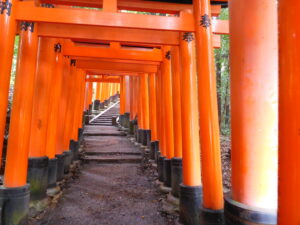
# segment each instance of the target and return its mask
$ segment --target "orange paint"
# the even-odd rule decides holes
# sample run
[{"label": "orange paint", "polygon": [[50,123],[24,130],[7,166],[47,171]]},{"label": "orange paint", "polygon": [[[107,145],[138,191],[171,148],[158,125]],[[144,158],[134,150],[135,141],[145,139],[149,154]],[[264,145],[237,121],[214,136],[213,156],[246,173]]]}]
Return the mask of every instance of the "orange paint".
[{"label": "orange paint", "polygon": [[135,103],[134,98],[134,79],[131,75],[129,78],[129,82],[130,88],[129,93],[130,109],[130,120],[131,122],[134,118],[135,114],[134,103]]},{"label": "orange paint", "polygon": [[[74,117],[74,92],[76,84],[76,78],[75,80],[76,74],[76,67],[73,63],[73,65],[70,65],[70,70],[66,77],[68,77],[66,86],[67,98],[66,110],[65,123],[63,140],[64,144],[64,151],[70,150],[69,149],[69,145],[70,141],[72,138],[73,125]],[[89,97],[88,101],[90,105],[90,103],[91,99],[90,100],[90,94]],[[91,85],[90,87],[89,85],[89,91],[90,89]]]},{"label": "orange paint", "polygon": [[97,82],[96,90],[96,94],[95,98],[96,100],[100,100],[101,87],[101,83],[99,82]]},{"label": "orange paint", "polygon": [[[84,105],[85,97],[85,78],[86,74],[85,76],[85,71],[82,71],[81,82],[81,87],[80,102],[79,111],[81,116],[80,117],[78,123],[79,121],[79,128],[83,128],[83,113],[85,109]],[[101,82],[101,91],[102,93],[102,89],[103,85]]]},{"label": "orange paint", "polygon": [[126,113],[130,112],[130,98],[129,100],[130,94],[130,87],[131,89],[130,83],[129,76],[125,76],[124,78],[125,82],[125,87],[126,85],[125,92],[125,100],[126,98],[125,103],[125,111]]},{"label": "orange paint", "polygon": [[[203,25],[195,23],[196,34],[197,60],[198,82],[199,114],[200,112],[200,131],[201,153],[202,176],[203,190],[203,207],[214,210],[221,210],[224,206],[223,195],[222,174],[220,148],[218,114],[217,98],[216,79],[215,67],[212,40],[212,26],[205,27],[205,22],[202,22]],[[203,21],[203,15],[207,15],[211,18],[210,4],[208,0],[193,0],[195,21]]]},{"label": "orange paint", "polygon": [[163,111],[163,120],[162,118],[164,129],[164,136],[163,136],[166,155],[167,158],[170,159],[174,157],[174,134],[173,113],[172,91],[172,80],[171,65],[171,61],[168,57],[169,54],[173,54],[171,53],[171,49],[168,45],[168,47],[164,47],[164,53],[165,57],[163,61],[162,68],[162,95],[163,99],[162,103]]},{"label": "orange paint", "polygon": [[300,98],[300,76],[299,78],[300,70],[299,64],[300,56],[299,52],[300,46],[299,37],[300,33],[299,20],[300,1],[280,1],[279,4],[279,87],[279,175],[278,214],[278,225],[300,224],[299,205],[300,195],[299,191],[300,185],[299,175],[300,167],[300,154],[299,150],[300,144],[299,134],[300,122],[300,105],[297,103]]},{"label": "orange paint", "polygon": [[76,141],[78,140],[78,127],[79,129],[78,122],[81,119],[79,119],[81,116],[82,115],[79,106],[80,108],[80,104],[81,84],[83,74],[82,71],[83,70],[77,69],[75,73],[75,78],[74,76],[75,82],[75,87],[73,92],[74,100],[74,118],[72,122],[73,123],[72,134],[72,139]]},{"label": "orange paint", "polygon": [[143,72],[148,73],[153,72],[157,72],[157,65],[145,64],[135,63],[137,64],[131,63],[118,63],[102,61],[88,60],[78,60],[77,65],[77,67],[83,69],[96,70],[100,69],[101,70],[106,70],[117,71],[126,72],[127,74],[133,72]]},{"label": "orange paint", "polygon": [[97,44],[96,46],[98,47],[94,47],[90,45],[76,44],[72,42],[68,42],[64,51],[64,55],[75,57],[88,57],[92,59],[103,58],[107,59],[130,60],[156,62],[160,62],[162,59],[162,51],[159,49],[155,49],[146,51],[145,52],[143,48],[138,49],[134,49],[130,48],[131,49],[121,48],[120,44],[118,47],[114,48],[113,49],[111,45],[109,48],[100,47],[100,49]]},{"label": "orange paint", "polygon": [[141,77],[139,77],[141,76],[137,77],[137,95],[136,99],[137,97],[138,107],[137,105],[138,109],[138,128],[141,129],[143,128],[143,123],[144,125],[143,118],[142,102],[141,87]]},{"label": "orange paint", "polygon": [[180,79],[181,69],[179,51],[179,46],[175,46],[171,48],[171,55],[172,77],[172,89],[173,113],[174,135],[174,157],[182,158],[182,135],[181,116],[181,89],[180,84],[181,86]]},{"label": "orange paint", "polygon": [[156,75],[156,89],[155,87],[156,95],[156,105],[157,103],[156,112],[156,118],[157,136],[157,140],[159,140],[160,144],[159,142],[160,147],[159,148],[161,149],[162,132],[161,123],[161,115],[162,111],[161,104],[161,88],[160,84],[161,74],[161,70],[159,67],[158,72]]},{"label": "orange paint", "polygon": [[125,112],[126,96],[125,98],[126,92],[126,84],[125,77],[122,76],[121,79],[121,81],[120,86],[121,84],[120,93],[120,115],[123,115]]},{"label": "orange paint", "polygon": [[[2,157],[2,152],[4,137],[6,122],[7,111],[8,99],[9,88],[10,82],[11,68],[14,50],[14,43],[17,25],[15,19],[15,11],[14,7],[13,7],[9,16],[7,10],[3,10],[3,14],[0,14],[0,31],[1,29],[0,36],[0,77],[0,103],[1,101],[0,108],[0,160]],[[17,2],[16,0],[10,0],[6,2],[13,4],[15,6]],[[1,165],[1,160],[0,161],[0,167]]]},{"label": "orange paint", "polygon": [[[230,2],[231,54],[230,64],[231,72],[231,108],[232,148],[231,152],[232,162],[232,198],[236,201],[252,207],[257,207],[261,209],[276,210],[277,206],[277,182],[278,176],[277,172],[278,162],[278,80],[278,46],[277,1],[259,0],[251,1],[250,5],[244,0],[234,0]],[[239,11],[241,8],[244,8],[248,10]],[[293,134],[289,132],[290,138]],[[242,14],[243,20],[240,19]],[[294,45],[292,49],[296,49]],[[285,79],[289,79],[288,75]],[[288,176],[292,175],[290,172]]]},{"label": "orange paint", "polygon": [[156,74],[154,73],[150,73],[149,76],[149,98],[150,106],[149,104],[150,120],[151,138],[152,142],[153,141],[159,140],[157,138],[157,110],[156,91]]},{"label": "orange paint", "polygon": [[20,34],[19,53],[18,57],[15,82],[13,102],[10,123],[10,133],[9,137],[4,178],[4,187],[18,187],[26,185],[28,159],[30,131],[34,89],[34,85],[36,68],[38,45],[38,39],[36,31],[37,27],[36,23],[34,32],[21,30]]},{"label": "orange paint", "polygon": [[67,149],[65,145],[64,137],[66,122],[62,123],[61,121],[66,121],[66,115],[68,100],[68,96],[69,88],[68,90],[69,81],[70,65],[70,61],[67,57],[63,57],[63,63],[62,84],[62,90],[60,95],[59,104],[58,116],[57,123],[57,127],[56,154],[61,154]]},{"label": "orange paint", "polygon": [[181,104],[182,132],[182,149],[183,171],[183,184],[189,186],[202,186],[201,176],[200,159],[199,124],[198,98],[197,89],[197,73],[195,59],[195,46],[194,42],[187,42],[182,38],[180,45],[180,49],[181,73],[180,79],[181,87],[181,102],[185,104]]},{"label": "orange paint", "polygon": [[148,74],[146,73],[144,73],[140,75],[140,84],[141,90],[140,88],[141,101],[142,119],[142,125],[140,128],[148,130],[150,129],[149,110],[149,89]]},{"label": "orange paint", "polygon": [[[49,108],[47,132],[46,145],[46,154],[50,159],[55,158],[56,150],[57,139],[58,129],[58,123],[57,123],[60,104],[60,98],[62,89],[63,75],[64,64],[63,63],[63,56],[61,52],[56,52],[55,55],[55,60],[53,61],[52,62],[50,86],[51,86],[51,91],[49,97]],[[62,44],[64,40],[56,40],[55,44],[59,44],[58,43]],[[53,47],[53,52],[54,50],[54,45]]]},{"label": "orange paint", "polygon": [[35,83],[34,85],[35,89],[33,99],[32,117],[31,124],[30,134],[29,149],[29,157],[41,157],[46,156],[46,144],[47,134],[48,116],[49,110],[50,90],[52,71],[51,73],[52,64],[55,59],[55,52],[53,51],[54,47],[55,39],[45,38],[39,38],[39,45],[38,60],[36,72]]}]

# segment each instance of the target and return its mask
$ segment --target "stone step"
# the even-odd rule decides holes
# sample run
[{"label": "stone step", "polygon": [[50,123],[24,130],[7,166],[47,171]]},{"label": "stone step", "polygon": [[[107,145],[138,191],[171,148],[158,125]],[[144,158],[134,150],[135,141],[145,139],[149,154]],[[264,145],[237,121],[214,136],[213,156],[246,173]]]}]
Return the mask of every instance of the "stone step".
[{"label": "stone step", "polygon": [[90,156],[86,156],[85,159],[86,162],[106,163],[127,163],[139,163],[142,161],[142,157],[141,156],[127,155],[100,155],[102,156],[97,155],[98,156],[94,155]]},{"label": "stone step", "polygon": [[89,133],[84,133],[84,136],[126,136],[126,134],[121,132],[119,133],[106,133],[102,132],[100,133],[93,132]]},{"label": "stone step", "polygon": [[111,152],[100,152],[90,151],[86,151],[85,154],[91,156],[115,156],[126,155],[139,156],[142,154],[138,152],[117,152],[119,151]]}]

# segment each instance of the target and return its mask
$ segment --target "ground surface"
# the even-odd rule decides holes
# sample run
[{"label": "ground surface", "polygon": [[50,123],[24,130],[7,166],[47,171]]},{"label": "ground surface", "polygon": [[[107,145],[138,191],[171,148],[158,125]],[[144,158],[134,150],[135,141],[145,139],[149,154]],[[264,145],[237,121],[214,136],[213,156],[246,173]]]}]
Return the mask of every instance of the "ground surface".
[{"label": "ground surface", "polygon": [[[62,198],[46,212],[42,218],[35,221],[34,225],[153,225],[173,224],[175,223],[160,213],[161,202],[161,196],[156,187],[152,177],[144,170],[144,166],[142,162],[141,150],[128,140],[127,136],[116,136],[116,133],[120,133],[116,127],[102,126],[94,126],[88,126],[85,132],[90,134],[84,138],[85,163],[81,171],[79,178],[72,181],[64,191]],[[136,160],[134,164],[127,161],[128,157]],[[112,159],[108,164],[106,160],[108,157]],[[98,136],[103,133],[107,136]],[[122,160],[123,164],[117,161]],[[111,134],[111,136],[106,135]]]}]

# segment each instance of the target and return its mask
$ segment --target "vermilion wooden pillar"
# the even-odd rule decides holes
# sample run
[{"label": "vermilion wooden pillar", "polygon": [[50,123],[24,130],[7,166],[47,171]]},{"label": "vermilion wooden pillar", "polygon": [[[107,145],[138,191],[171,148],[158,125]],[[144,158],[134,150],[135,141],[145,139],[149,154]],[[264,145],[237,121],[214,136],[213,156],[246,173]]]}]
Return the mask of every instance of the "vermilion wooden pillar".
[{"label": "vermilion wooden pillar", "polygon": [[199,209],[201,205],[201,197],[202,187],[200,163],[199,127],[199,119],[197,85],[197,73],[195,59],[195,48],[194,37],[192,33],[180,33],[180,50],[181,72],[180,80],[181,86],[181,101],[182,141],[183,178],[183,181],[180,190],[180,217],[181,221],[187,224],[199,224]]},{"label": "vermilion wooden pillar", "polygon": [[107,83],[102,83],[101,96],[100,101],[103,102],[107,99],[105,99],[106,95],[105,97],[107,88]]},{"label": "vermilion wooden pillar", "polygon": [[132,76],[130,76],[130,100],[129,98],[130,102],[130,121],[134,120],[135,116],[134,103],[135,105],[134,96],[134,77]]},{"label": "vermilion wooden pillar", "polygon": [[[135,122],[136,114],[136,101],[135,88],[136,90],[135,83],[135,77],[133,76],[131,76],[129,77],[130,81],[130,88],[129,92],[130,98],[129,96],[130,106],[130,116],[129,121],[130,119],[129,126],[129,133],[130,135],[134,135]],[[115,84],[115,88],[117,85],[118,84]]]},{"label": "vermilion wooden pillar", "polygon": [[150,73],[149,76],[149,104],[150,102],[149,109],[150,122],[151,136],[151,141],[154,142],[158,140],[157,137],[157,111],[156,92],[156,74],[154,73]]},{"label": "vermilion wooden pillar", "polygon": [[69,81],[70,65],[70,61],[67,57],[63,57],[63,63],[62,84],[62,89],[59,100],[58,120],[57,121],[57,133],[56,150],[56,154],[61,156],[61,159],[63,153],[66,149],[67,146],[65,145],[64,136],[64,132],[66,124],[65,122],[61,124],[61,121],[66,121],[66,115],[68,99],[68,94],[69,88],[68,90]]},{"label": "vermilion wooden pillar", "polygon": [[157,156],[159,156],[162,152],[161,148],[162,144],[162,134],[161,117],[162,111],[161,102],[162,98],[161,91],[161,82],[160,84],[161,78],[161,69],[159,69],[156,76],[156,100],[157,108],[156,113],[157,121],[156,126],[157,124],[157,138],[159,143],[158,144],[158,151]]},{"label": "vermilion wooden pillar", "polygon": [[[126,86],[125,91],[125,113],[128,113],[129,115],[130,109],[130,99],[129,101],[130,93],[130,79],[129,81],[130,76],[127,75],[123,78],[125,78],[125,88]],[[114,84],[115,83],[111,83],[112,87]],[[113,94],[114,93],[111,93],[111,97]],[[128,118],[125,119],[129,120],[129,116]]]},{"label": "vermilion wooden pillar", "polygon": [[149,90],[148,75],[147,73],[143,73],[142,75],[141,73],[141,93],[142,99],[141,104],[142,102],[143,120],[143,129],[149,129],[150,124],[149,119]]},{"label": "vermilion wooden pillar", "polygon": [[172,193],[174,196],[179,197],[180,187],[181,182],[182,184],[182,141],[181,108],[181,84],[180,80],[181,70],[179,47],[174,45],[171,49],[171,57],[172,79],[172,93],[173,113],[174,135],[174,156],[171,160],[171,167],[172,175],[171,179]]},{"label": "vermilion wooden pillar", "polygon": [[61,98],[63,76],[64,62],[63,56],[61,52],[62,50],[62,46],[63,40],[55,40],[55,42],[50,50],[55,51],[55,55],[53,59],[51,65],[50,72],[51,70],[50,84],[49,105],[49,109],[47,125],[47,130],[46,147],[45,145],[46,151],[46,155],[49,159],[49,163],[48,167],[49,171],[48,176],[48,187],[52,188],[56,186],[58,166],[61,160],[58,155],[56,158],[57,150],[56,152],[58,130],[59,126],[58,125],[59,107],[61,107],[60,96]]},{"label": "vermilion wooden pillar", "polygon": [[[231,152],[232,162],[232,188],[231,197],[226,198],[225,211],[227,220],[235,224],[237,220],[259,224],[276,224],[277,198],[277,169],[278,139],[277,135],[278,129],[278,74],[277,1],[259,0],[253,0],[250,5],[246,0],[234,0],[230,2],[230,24],[231,40],[230,48],[231,88],[231,108],[232,148]],[[237,208],[242,212],[247,212],[247,216],[241,216],[244,214],[239,212],[240,218],[236,219],[233,217],[238,217],[233,207]],[[258,217],[249,216],[258,212],[262,215]],[[245,9],[243,12],[239,9]]]},{"label": "vermilion wooden pillar", "polygon": [[299,38],[300,32],[299,21],[300,17],[299,13],[300,5],[300,1],[289,1],[283,0],[279,2],[279,34],[279,168],[278,221],[278,225],[300,224],[299,205],[300,195],[299,191],[300,185],[299,175],[300,167],[300,154],[299,150],[300,146],[299,130],[300,124],[300,108],[298,102],[300,98],[300,76],[299,78],[300,70],[299,64],[300,56],[300,45]]},{"label": "vermilion wooden pillar", "polygon": [[[85,78],[86,76],[85,71],[82,71],[81,80],[81,86],[80,93],[81,91],[80,98],[80,104],[79,109],[81,117],[79,120],[79,128],[82,130],[78,132],[82,134],[83,130],[83,118],[85,109],[84,105],[85,97]],[[101,85],[101,93],[103,88],[103,86],[102,82]],[[101,95],[100,96],[101,98]]]},{"label": "vermilion wooden pillar", "polygon": [[62,89],[63,73],[64,66],[63,61],[63,56],[61,52],[62,48],[62,42],[57,41],[53,47],[53,51],[55,48],[55,60],[52,65],[51,72],[51,88],[49,100],[49,106],[48,123],[47,130],[46,149],[46,153],[50,160],[55,158],[56,151],[58,123],[57,123],[60,104],[60,98]]},{"label": "vermilion wooden pillar", "polygon": [[161,65],[157,75],[157,93],[156,91],[157,97],[157,106],[158,104],[157,111],[157,127],[159,143],[159,151],[157,155],[157,163],[158,177],[159,181],[163,182],[164,181],[163,170],[163,162],[166,156],[166,150],[165,137],[164,139],[165,135],[164,129],[165,131],[164,120],[164,109],[165,111],[164,103],[163,92],[162,87],[163,89],[162,79],[163,73],[162,71],[163,65]]},{"label": "vermilion wooden pillar", "polygon": [[36,78],[34,84],[35,90],[34,90],[32,114],[30,134],[29,145],[28,181],[31,185],[31,201],[41,200],[46,197],[46,192],[48,185],[48,171],[49,159],[46,152],[47,130],[48,122],[49,106],[51,83],[53,65],[55,58],[54,45],[56,40],[52,38],[40,38],[39,45],[38,62],[36,72]]},{"label": "vermilion wooden pillar", "polygon": [[162,100],[163,106],[163,113],[164,135],[164,141],[165,145],[166,157],[163,163],[164,185],[170,188],[171,184],[171,160],[174,156],[174,133],[173,106],[172,87],[172,83],[171,60],[171,47],[164,47],[163,52],[164,50],[164,58],[162,66],[162,92],[163,102]]},{"label": "vermilion wooden pillar", "polygon": [[[88,94],[87,103],[89,108],[91,107],[93,96],[94,91],[93,88],[93,82],[89,82],[88,90]],[[107,96],[108,87],[106,90],[106,94]]]},{"label": "vermilion wooden pillar", "polygon": [[143,92],[142,86],[143,88],[143,82],[142,75],[141,73],[138,77],[138,96],[137,94],[138,102],[138,129],[138,142],[141,143],[142,143],[143,139],[143,133],[145,121],[144,123],[144,117],[143,112],[144,114],[143,105],[143,97],[142,90]]},{"label": "vermilion wooden pillar", "polygon": [[84,108],[86,112],[88,109],[88,96],[89,82],[85,82],[85,93]]},{"label": "vermilion wooden pillar", "polygon": [[182,158],[182,137],[181,116],[181,97],[180,78],[181,68],[180,63],[179,48],[178,46],[174,46],[171,50],[171,54],[172,76],[172,91],[173,113],[174,135],[174,157],[181,158]]},{"label": "vermilion wooden pillar", "polygon": [[[3,8],[3,13],[0,14],[0,47],[0,100],[1,104],[0,105],[0,159],[2,159],[2,152],[4,135],[6,123],[7,109],[10,80],[12,60],[14,51],[14,43],[16,31],[15,10],[15,4],[18,2],[15,0],[7,0],[6,3],[6,7]],[[0,161],[0,167],[1,165],[1,160]]]},{"label": "vermilion wooden pillar", "polygon": [[94,110],[100,110],[100,106],[101,100],[100,102],[101,96],[102,83],[101,82],[97,82],[96,85],[96,90],[94,103],[93,108],[94,106]]},{"label": "vermilion wooden pillar", "polygon": [[[76,61],[71,60],[70,63],[70,67],[71,65],[70,71],[68,75],[69,79],[68,90],[69,88],[67,102],[66,115],[65,124],[66,122],[64,134],[65,147],[65,151],[69,154],[69,143],[72,138],[73,138],[74,134],[73,135],[74,117],[74,106],[76,101],[75,98],[75,94],[77,79]],[[91,103],[90,92],[88,101],[90,106]],[[89,87],[89,93],[90,91],[90,85]]]},{"label": "vermilion wooden pillar", "polygon": [[125,76],[122,76],[121,79],[121,84],[120,82],[121,87],[120,92],[120,115],[124,115],[126,108],[126,81]]},{"label": "vermilion wooden pillar", "polygon": [[199,103],[200,123],[201,160],[202,164],[203,199],[202,208],[202,214],[204,219],[206,214],[215,213],[216,222],[222,218],[223,209],[224,205],[223,198],[222,173],[220,149],[220,141],[219,132],[218,113],[215,66],[214,61],[212,38],[210,0],[193,0],[194,11],[195,25],[195,29],[197,53],[198,86]]},{"label": "vermilion wooden pillar", "polygon": [[[0,197],[1,217],[2,223],[9,224],[20,224],[27,220],[29,209],[29,185],[26,184],[28,160],[28,151],[29,135],[31,119],[33,88],[37,56],[37,50],[38,42],[37,33],[34,29],[34,24],[25,23],[20,33],[19,53],[18,57],[17,70],[15,81],[13,103],[11,115],[9,138],[4,179],[4,184],[0,191]],[[0,128],[1,132],[0,145],[2,151],[3,133],[2,120],[5,124],[7,100],[7,93],[8,89],[15,31],[15,25],[14,18],[10,18],[9,8],[3,10],[0,16],[0,67],[0,92],[0,99],[1,103],[0,110]],[[13,1],[10,3],[14,4],[17,2]],[[10,7],[8,0],[6,3]],[[2,11],[5,6],[2,5]]]},{"label": "vermilion wooden pillar", "polygon": [[26,185],[28,160],[29,144],[33,96],[34,92],[34,84],[36,67],[38,46],[37,25],[32,23],[26,24],[24,22],[20,28],[20,35],[19,52],[17,64],[13,103],[10,124],[10,133],[8,142],[8,146],[4,179],[4,187],[20,187]]},{"label": "vermilion wooden pillar", "polygon": [[96,100],[100,100],[101,86],[101,82],[97,82],[96,93],[96,97],[95,98]]},{"label": "vermilion wooden pillar", "polygon": [[120,83],[120,115],[123,115],[125,110],[124,107],[124,94],[123,96],[124,91],[123,90],[124,86],[124,82],[123,79],[124,81],[124,76],[121,76]]},{"label": "vermilion wooden pillar", "polygon": [[[73,90],[74,102],[74,115],[72,133],[72,137],[71,139],[75,141],[78,141],[78,124],[79,118],[81,113],[79,109],[80,102],[80,98],[81,90],[80,92],[82,71],[83,70],[77,69],[75,73],[75,78],[74,76],[75,82],[75,89]],[[96,97],[97,99],[97,94]],[[98,89],[98,86],[97,87]]]},{"label": "vermilion wooden pillar", "polygon": [[156,91],[157,87],[156,80],[157,80],[156,73],[150,73],[149,76],[149,109],[150,115],[149,113],[150,119],[151,141],[150,146],[150,158],[151,160],[155,160],[159,150],[159,144],[157,130],[157,108],[158,108],[157,104],[157,100]]},{"label": "vermilion wooden pillar", "polygon": [[[63,139],[63,154],[65,158],[64,169],[65,172],[68,172],[74,156],[72,149],[70,149],[70,141],[73,139],[74,135],[74,119],[75,117],[74,108],[76,100],[75,100],[77,79],[76,60],[71,59],[70,61],[69,59],[69,70],[67,70],[66,77],[66,84],[65,88],[66,96],[66,105],[65,118],[64,122],[65,122],[64,128]],[[91,101],[90,99],[89,102]]]},{"label": "vermilion wooden pillar", "polygon": [[[48,116],[49,102],[50,90],[52,62],[54,54],[53,52],[55,40],[48,38],[40,38],[39,45],[39,55],[36,73],[35,88],[33,99],[32,120],[31,125],[30,136],[29,153],[29,157],[44,157],[45,155],[46,140]],[[52,53],[50,50],[51,47]]]},{"label": "vermilion wooden pillar", "polygon": [[142,144],[146,146],[147,145],[150,138],[150,129],[149,110],[149,89],[148,74],[146,73],[144,73],[140,75],[140,93],[141,99],[140,97],[141,111],[141,115],[142,117],[140,129],[141,141]]}]

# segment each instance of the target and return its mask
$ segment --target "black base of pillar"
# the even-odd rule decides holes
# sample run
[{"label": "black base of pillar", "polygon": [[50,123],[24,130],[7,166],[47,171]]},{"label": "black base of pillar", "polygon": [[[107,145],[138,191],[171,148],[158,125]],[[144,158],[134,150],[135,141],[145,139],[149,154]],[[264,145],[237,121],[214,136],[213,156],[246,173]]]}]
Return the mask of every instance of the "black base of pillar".
[{"label": "black base of pillar", "polygon": [[105,100],[104,103],[104,107],[108,106],[109,105],[109,101],[107,100]]},{"label": "black base of pillar", "polygon": [[113,116],[112,119],[112,126],[117,126],[117,117]]},{"label": "black base of pillar", "polygon": [[158,159],[161,153],[160,154],[159,145],[159,141],[156,141],[155,144],[155,160],[157,164],[158,160]]},{"label": "black base of pillar", "polygon": [[151,142],[151,130],[146,130],[146,144],[148,148],[150,148]]},{"label": "black base of pillar", "polygon": [[180,185],[182,182],[182,158],[175,158],[175,157],[171,159],[171,182],[172,192],[173,196],[178,197],[179,197],[180,189]]},{"label": "black base of pillar", "polygon": [[142,129],[138,129],[137,132],[137,142],[141,144],[142,144],[144,135],[144,130]]},{"label": "black base of pillar", "polygon": [[93,105],[94,107],[93,106],[94,110],[100,110],[100,100],[95,100]]},{"label": "black base of pillar", "polygon": [[150,143],[150,158],[151,160],[155,160],[155,156],[156,152],[154,151],[156,151],[155,147],[156,143],[156,141],[154,141]]},{"label": "black base of pillar", "polygon": [[86,121],[85,120],[86,114],[87,116],[87,111],[84,111],[82,115],[82,127],[84,127]]},{"label": "black base of pillar", "polygon": [[84,123],[85,125],[89,125],[90,118],[89,115],[85,115],[84,118]]},{"label": "black base of pillar", "polygon": [[207,209],[202,206],[200,210],[200,224],[203,225],[223,225],[224,223],[224,211],[222,210],[213,210]]},{"label": "black base of pillar", "polygon": [[51,188],[56,187],[57,177],[57,160],[58,162],[57,158],[52,158],[54,159],[49,159],[48,172],[48,188]]},{"label": "black base of pillar", "polygon": [[83,133],[84,129],[82,128],[78,128],[78,138],[79,142],[81,142],[83,137]]},{"label": "black base of pillar", "polygon": [[134,135],[136,139],[137,143],[138,141],[138,125],[136,121],[136,124],[134,126]]},{"label": "black base of pillar", "polygon": [[120,114],[119,117],[119,123],[123,128],[124,126],[124,114]]},{"label": "black base of pillar", "polygon": [[229,194],[225,195],[225,205],[224,209],[225,223],[227,225],[237,225],[235,224],[244,225],[252,224],[261,225],[273,225],[277,224],[277,215],[276,211],[267,210],[263,211],[261,209],[253,208],[235,201],[230,198]]},{"label": "black base of pillar", "polygon": [[164,185],[167,187],[171,187],[171,175],[172,177],[171,172],[171,159],[164,158],[163,163],[163,173]]},{"label": "black base of pillar", "polygon": [[200,223],[200,212],[202,193],[202,187],[200,186],[186,186],[182,184],[180,186],[180,220],[183,224],[192,225],[199,225]]},{"label": "black base of pillar", "polygon": [[11,188],[6,188],[2,186],[0,188],[0,200],[1,216],[0,220],[2,225],[26,225],[29,211],[30,191],[29,185],[28,184],[26,185],[21,187]]},{"label": "black base of pillar", "polygon": [[63,179],[64,175],[64,168],[65,154],[58,154],[56,155],[57,161],[57,181],[61,181]]},{"label": "black base of pillar", "polygon": [[93,104],[89,104],[88,113],[88,114],[92,114],[93,106]]},{"label": "black base of pillar", "polygon": [[157,168],[158,176],[158,180],[162,182],[164,181],[163,170],[163,163],[165,158],[164,156],[160,156],[158,157]]},{"label": "black base of pillar", "polygon": [[148,146],[148,142],[150,142],[150,139],[148,138],[151,138],[151,131],[147,129],[141,129],[141,136],[142,134],[141,138],[141,142],[140,143],[145,146]]},{"label": "black base of pillar", "polygon": [[64,173],[68,173],[70,168],[70,166],[72,162],[72,152],[70,151],[65,151],[63,152],[64,156]]},{"label": "black base of pillar", "polygon": [[123,127],[125,128],[129,128],[130,117],[130,113],[126,112],[124,115],[123,123]]},{"label": "black base of pillar", "polygon": [[136,121],[135,120],[131,120],[129,123],[129,133],[130,135],[134,135],[134,126],[136,123]]},{"label": "black base of pillar", "polygon": [[99,109],[101,109],[101,110],[105,108],[105,106],[104,102],[101,103],[100,101]]},{"label": "black base of pillar", "polygon": [[48,157],[37,157],[35,158],[29,158],[28,166],[28,170],[27,181],[30,185],[30,201],[35,201],[44,199],[46,197],[46,193],[48,185],[48,171],[49,161]]},{"label": "black base of pillar", "polygon": [[74,160],[78,160],[79,158],[79,142],[74,140],[70,140],[70,142],[69,147],[72,153],[72,161]]}]

